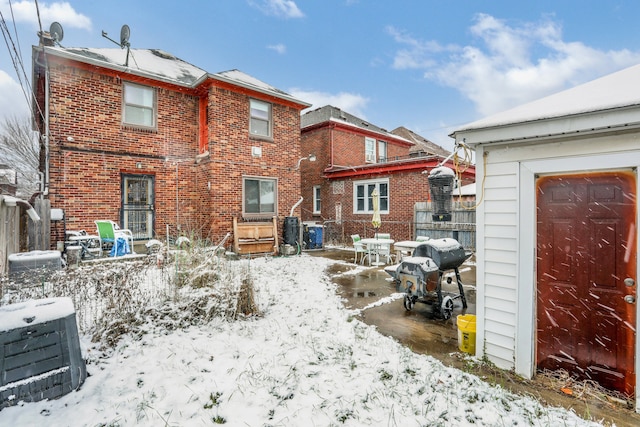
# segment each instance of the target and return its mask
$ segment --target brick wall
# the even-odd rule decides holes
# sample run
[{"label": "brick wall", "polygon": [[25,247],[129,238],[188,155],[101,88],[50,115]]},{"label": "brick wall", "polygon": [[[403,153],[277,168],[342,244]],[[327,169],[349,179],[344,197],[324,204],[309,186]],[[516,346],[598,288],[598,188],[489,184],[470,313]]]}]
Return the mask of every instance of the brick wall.
[{"label": "brick wall", "polygon": [[[300,123],[299,106],[278,104],[278,99],[244,90],[235,91],[212,84],[207,93],[202,95],[184,88],[159,83],[157,93],[157,130],[137,129],[121,125],[123,75],[110,71],[101,72],[98,68],[90,69],[85,65],[50,56],[50,177],[49,196],[52,207],[65,209],[67,229],[95,231],[95,219],[108,219],[120,222],[122,174],[138,174],[153,177],[155,185],[154,226],[157,237],[163,238],[168,224],[171,234],[192,234],[217,241],[232,230],[232,217],[242,217],[242,176],[268,177],[278,180],[278,215],[280,224],[300,195],[300,175],[294,169],[300,154]],[[268,140],[249,137],[249,100],[251,95],[273,103],[273,138]],[[199,96],[208,96],[207,113],[210,157],[197,164],[199,125],[198,120]],[[262,157],[252,157],[252,147],[261,147]]]},{"label": "brick wall", "polygon": [[[368,175],[329,182],[323,187],[322,196],[323,215],[311,215],[305,220],[315,220],[319,222],[336,219],[335,214],[335,205],[340,203],[342,214],[342,223],[337,227],[340,232],[339,240],[350,241],[350,234],[359,234],[363,237],[373,237],[374,230],[371,224],[372,215],[370,213],[364,214],[354,213],[353,204],[353,194],[354,182],[370,179],[382,179],[389,178],[389,214],[381,213],[382,224],[379,231],[385,233],[390,233],[395,240],[409,240],[414,238],[413,220],[415,203],[427,201],[430,193],[425,175],[418,173],[396,173],[392,175]],[[340,188],[344,189],[343,193],[333,193],[334,183]],[[335,225],[330,226],[335,229]]]},{"label": "brick wall", "polygon": [[[363,237],[373,237],[374,230],[371,224],[372,215],[353,213],[353,190],[354,182],[372,179],[389,179],[389,214],[381,214],[382,225],[379,232],[390,233],[395,241],[414,239],[415,228],[413,224],[415,203],[429,201],[430,193],[427,175],[421,172],[437,165],[442,159],[426,158],[409,171],[384,172],[385,164],[367,174],[363,174],[361,168],[364,164],[364,133],[343,128],[334,128],[333,124],[303,130],[301,144],[304,153],[315,153],[318,158],[316,163],[302,163],[302,191],[305,196],[302,220],[328,224],[327,230],[327,240],[335,239],[344,243],[351,243],[350,234],[359,234]],[[348,166],[360,169],[356,174],[355,168],[350,177],[338,178],[323,178],[328,174],[324,171],[332,166],[331,161],[333,155],[333,167]],[[409,146],[388,140],[388,158],[409,156]],[[319,215],[312,212],[312,187],[321,186],[322,211]],[[463,176],[463,185],[474,181],[474,169]],[[341,223],[336,225],[336,205],[341,207]]]},{"label": "brick wall", "polygon": [[[211,156],[208,178],[212,180],[211,202],[213,215],[209,215],[211,233],[215,235],[224,234],[232,228],[233,217],[242,218],[242,179],[247,176],[278,179],[278,198],[277,203],[278,221],[281,236],[284,218],[300,197],[300,176],[295,167],[301,155],[300,146],[300,114],[298,109],[289,106],[277,104],[272,104],[273,124],[273,138],[260,138],[249,135],[249,101],[252,96],[273,103],[273,99],[265,98],[257,94],[248,94],[235,92],[219,87],[210,88],[208,116],[210,140],[209,149]],[[261,157],[252,154],[253,146],[261,149]]]},{"label": "brick wall", "polygon": [[[141,174],[155,177],[155,200],[156,230],[164,230],[164,225],[176,217],[177,204],[182,204],[185,220],[194,214],[198,205],[184,195],[194,189],[192,166],[185,165],[195,157],[197,146],[197,96],[163,88],[157,89],[157,131],[135,129],[121,125],[121,113],[123,80],[116,75],[105,75],[64,62],[57,64],[50,58],[53,64],[50,68],[50,177],[49,196],[52,206],[65,209],[68,230],[84,229],[92,232],[96,229],[93,220],[108,219],[121,222],[121,174]],[[180,202],[176,203],[176,190],[180,195]],[[176,169],[179,173],[176,181]]]}]

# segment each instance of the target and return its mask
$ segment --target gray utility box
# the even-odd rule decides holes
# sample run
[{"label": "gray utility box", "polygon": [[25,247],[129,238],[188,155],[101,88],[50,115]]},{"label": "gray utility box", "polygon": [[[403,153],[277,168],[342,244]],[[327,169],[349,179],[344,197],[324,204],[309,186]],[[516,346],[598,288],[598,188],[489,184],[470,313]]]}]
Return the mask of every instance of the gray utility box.
[{"label": "gray utility box", "polygon": [[14,405],[21,401],[31,402],[59,397],[79,388],[86,378],[86,365],[82,358],[73,303],[70,298],[49,298],[8,305],[0,307],[0,409]]},{"label": "gray utility box", "polygon": [[62,260],[60,251],[54,250],[40,251],[36,250],[36,251],[16,253],[8,255],[9,273],[11,277],[18,277],[34,273],[43,272],[49,272],[62,269]]}]

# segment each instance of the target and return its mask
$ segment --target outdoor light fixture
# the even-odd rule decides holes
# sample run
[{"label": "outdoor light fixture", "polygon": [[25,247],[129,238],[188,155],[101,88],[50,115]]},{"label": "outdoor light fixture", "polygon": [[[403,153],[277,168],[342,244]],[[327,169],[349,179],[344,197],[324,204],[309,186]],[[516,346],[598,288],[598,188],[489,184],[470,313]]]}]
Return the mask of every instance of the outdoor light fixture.
[{"label": "outdoor light fixture", "polygon": [[316,160],[316,156],[313,154],[309,154],[308,156],[301,158],[298,161],[295,170],[298,170],[302,161],[304,160],[308,160],[312,162],[315,162]]}]

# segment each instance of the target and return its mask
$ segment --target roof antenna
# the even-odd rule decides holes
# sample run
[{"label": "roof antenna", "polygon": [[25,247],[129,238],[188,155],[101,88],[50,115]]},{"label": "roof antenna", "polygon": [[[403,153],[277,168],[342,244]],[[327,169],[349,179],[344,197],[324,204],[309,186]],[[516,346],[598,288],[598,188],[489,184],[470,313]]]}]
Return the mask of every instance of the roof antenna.
[{"label": "roof antenna", "polygon": [[63,40],[64,34],[64,32],[62,27],[60,23],[56,22],[52,22],[50,26],[49,33],[52,39],[54,44],[56,44],[61,47],[63,46],[59,43]]},{"label": "roof antenna", "polygon": [[102,36],[112,42],[121,47],[121,49],[127,48],[127,53],[126,60],[124,66],[127,67],[128,63],[130,48],[129,37],[130,39],[130,30],[129,26],[125,24],[121,27],[120,36],[120,43],[110,38],[104,30],[102,32]]}]

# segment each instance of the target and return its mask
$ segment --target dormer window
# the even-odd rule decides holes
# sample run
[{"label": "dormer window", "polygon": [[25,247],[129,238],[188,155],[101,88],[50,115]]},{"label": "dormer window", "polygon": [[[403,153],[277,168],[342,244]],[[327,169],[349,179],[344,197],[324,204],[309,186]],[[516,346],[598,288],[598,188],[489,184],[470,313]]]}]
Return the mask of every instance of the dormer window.
[{"label": "dormer window", "polygon": [[378,161],[382,163],[387,161],[387,143],[388,142],[379,140],[378,143]]},{"label": "dormer window", "polygon": [[365,137],[365,162],[368,163],[375,163],[376,161],[376,140],[373,138]]}]

